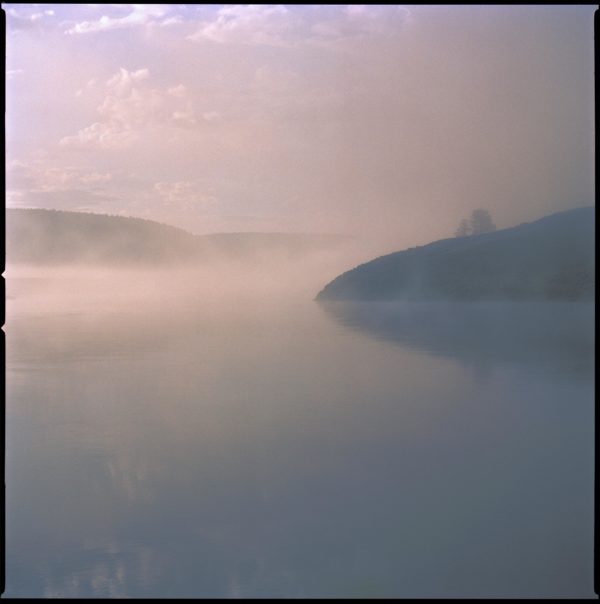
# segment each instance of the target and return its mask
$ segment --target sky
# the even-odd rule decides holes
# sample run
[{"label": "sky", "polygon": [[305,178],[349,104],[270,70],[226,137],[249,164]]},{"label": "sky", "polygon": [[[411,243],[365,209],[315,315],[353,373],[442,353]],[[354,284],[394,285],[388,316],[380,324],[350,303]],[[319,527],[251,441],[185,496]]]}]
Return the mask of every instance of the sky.
[{"label": "sky", "polygon": [[452,236],[460,221],[476,208],[487,208],[500,229],[551,213],[594,203],[593,5],[540,6],[250,5],[4,4],[7,17],[6,100],[7,206],[49,208],[142,217],[181,227],[195,233],[264,231],[349,234],[394,250]]}]

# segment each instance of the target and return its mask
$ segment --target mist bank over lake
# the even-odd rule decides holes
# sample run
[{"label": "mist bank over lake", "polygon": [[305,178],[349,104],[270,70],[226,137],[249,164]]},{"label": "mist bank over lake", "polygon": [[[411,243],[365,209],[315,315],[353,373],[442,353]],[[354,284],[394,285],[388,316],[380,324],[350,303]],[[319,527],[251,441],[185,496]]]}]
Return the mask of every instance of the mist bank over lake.
[{"label": "mist bank over lake", "polygon": [[488,233],[442,240],[380,257],[344,273],[328,284],[317,296],[317,300],[463,300],[592,300],[594,293],[594,276],[595,254],[594,247],[595,207],[584,207],[550,215],[533,222]]},{"label": "mist bank over lake", "polygon": [[24,264],[45,266],[64,265],[86,265],[116,267],[159,267],[219,261],[265,261],[281,259],[295,260],[311,254],[338,250],[349,247],[353,241],[351,237],[333,234],[262,232],[219,233],[198,235],[176,227],[140,218],[43,209],[12,209],[6,209],[7,261],[12,264]]}]

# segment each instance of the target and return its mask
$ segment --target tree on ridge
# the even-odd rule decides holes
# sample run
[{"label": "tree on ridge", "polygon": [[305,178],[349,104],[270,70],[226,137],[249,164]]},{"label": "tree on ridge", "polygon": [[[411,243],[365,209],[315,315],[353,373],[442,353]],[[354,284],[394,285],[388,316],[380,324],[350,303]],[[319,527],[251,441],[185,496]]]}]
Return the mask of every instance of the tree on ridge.
[{"label": "tree on ridge", "polygon": [[477,235],[495,231],[496,227],[488,210],[481,208],[473,210],[469,219],[462,219],[455,233],[455,237],[462,237],[472,235]]}]

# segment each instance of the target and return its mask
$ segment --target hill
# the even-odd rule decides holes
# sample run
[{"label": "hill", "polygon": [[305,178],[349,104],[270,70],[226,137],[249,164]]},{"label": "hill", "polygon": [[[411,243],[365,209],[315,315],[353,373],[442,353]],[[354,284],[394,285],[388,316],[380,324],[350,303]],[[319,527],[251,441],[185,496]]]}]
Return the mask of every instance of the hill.
[{"label": "hill", "polygon": [[346,239],[332,235],[321,235],[274,233],[228,233],[208,235],[195,235],[181,229],[152,221],[138,218],[42,209],[6,209],[6,258],[9,263],[44,264],[158,265],[176,263],[193,263],[209,260],[246,260],[274,256],[287,258],[340,245]]},{"label": "hill", "polygon": [[317,296],[317,300],[471,300],[504,299],[516,300],[531,299],[578,300],[592,299],[594,294],[594,243],[595,207],[585,207],[554,214],[533,222],[485,234],[441,240],[433,243],[380,257],[340,275],[326,286]]},{"label": "hill", "polygon": [[6,209],[6,255],[8,263],[54,264],[69,263],[124,263],[129,264],[170,262],[192,259],[197,253],[196,237],[182,230],[144,219],[86,213],[39,209]]}]

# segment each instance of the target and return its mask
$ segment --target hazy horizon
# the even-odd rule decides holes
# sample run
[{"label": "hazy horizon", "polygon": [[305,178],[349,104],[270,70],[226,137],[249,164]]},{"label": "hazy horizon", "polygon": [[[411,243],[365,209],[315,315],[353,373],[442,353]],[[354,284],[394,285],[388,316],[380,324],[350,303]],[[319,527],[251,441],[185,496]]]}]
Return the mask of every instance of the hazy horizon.
[{"label": "hazy horizon", "polygon": [[4,4],[7,15],[7,206],[48,208],[134,216],[178,226],[194,233],[284,231],[358,236],[370,248],[399,249],[451,236],[461,220],[477,207],[489,209],[499,229],[594,202],[593,161],[593,6],[508,6],[54,5]]},{"label": "hazy horizon", "polygon": [[[385,597],[594,597],[594,497],[594,6],[525,6],[4,4],[6,15],[6,465],[6,597],[227,597],[240,598]],[[263,236],[222,236],[218,233],[267,233]]]}]

